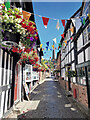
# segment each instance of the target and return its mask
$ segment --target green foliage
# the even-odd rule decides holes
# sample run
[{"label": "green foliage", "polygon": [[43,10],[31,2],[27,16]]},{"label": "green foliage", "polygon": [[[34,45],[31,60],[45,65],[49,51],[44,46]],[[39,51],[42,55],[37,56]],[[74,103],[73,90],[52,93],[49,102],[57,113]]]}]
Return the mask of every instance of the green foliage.
[{"label": "green foliage", "polygon": [[76,77],[76,71],[74,71],[68,70],[70,71],[65,72],[66,77]]}]

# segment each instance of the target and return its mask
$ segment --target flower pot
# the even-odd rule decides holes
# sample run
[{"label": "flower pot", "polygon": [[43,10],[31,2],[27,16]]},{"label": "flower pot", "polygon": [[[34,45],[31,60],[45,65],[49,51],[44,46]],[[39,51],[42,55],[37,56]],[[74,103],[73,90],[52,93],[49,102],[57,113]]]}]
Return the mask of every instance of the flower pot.
[{"label": "flower pot", "polygon": [[18,34],[14,34],[11,32],[5,31],[3,35],[4,37],[3,41],[9,41],[14,42],[18,44],[19,44],[20,39],[20,35],[17,33]]}]

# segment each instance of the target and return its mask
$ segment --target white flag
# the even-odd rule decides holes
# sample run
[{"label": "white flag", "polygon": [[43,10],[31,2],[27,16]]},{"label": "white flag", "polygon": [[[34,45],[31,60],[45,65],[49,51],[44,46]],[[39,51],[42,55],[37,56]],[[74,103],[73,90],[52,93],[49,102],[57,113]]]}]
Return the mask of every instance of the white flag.
[{"label": "white flag", "polygon": [[40,52],[40,48],[38,48],[39,53]]},{"label": "white flag", "polygon": [[76,24],[75,19],[72,19],[72,21],[74,25],[75,28]]},{"label": "white flag", "polygon": [[56,44],[56,38],[55,38],[53,40]]},{"label": "white flag", "polygon": [[59,20],[57,22],[56,28],[58,31],[60,27]]}]

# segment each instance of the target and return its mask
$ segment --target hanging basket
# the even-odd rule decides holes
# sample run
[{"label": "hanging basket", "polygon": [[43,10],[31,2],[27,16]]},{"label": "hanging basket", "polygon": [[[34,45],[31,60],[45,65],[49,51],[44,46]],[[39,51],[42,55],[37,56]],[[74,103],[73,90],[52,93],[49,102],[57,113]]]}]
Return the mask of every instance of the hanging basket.
[{"label": "hanging basket", "polygon": [[5,31],[3,34],[3,38],[4,36],[3,41],[3,42],[6,41],[7,42],[8,40],[10,44],[10,41],[12,45],[12,42],[15,43],[19,44],[20,38],[20,36],[17,32],[16,34],[11,32]]}]

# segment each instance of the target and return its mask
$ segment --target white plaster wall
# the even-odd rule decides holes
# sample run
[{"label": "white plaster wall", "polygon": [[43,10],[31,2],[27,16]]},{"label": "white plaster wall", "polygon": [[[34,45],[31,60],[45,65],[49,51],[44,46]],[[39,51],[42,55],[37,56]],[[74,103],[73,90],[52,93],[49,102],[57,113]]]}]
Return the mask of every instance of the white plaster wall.
[{"label": "white plaster wall", "polygon": [[84,53],[82,51],[78,56],[78,64],[85,62],[84,61]]},{"label": "white plaster wall", "polygon": [[70,50],[70,40],[68,44],[69,52]]},{"label": "white plaster wall", "polygon": [[90,47],[86,49],[85,52],[85,61],[86,61],[90,60]]},{"label": "white plaster wall", "polygon": [[71,48],[75,47],[74,46],[74,42],[71,42]]},{"label": "white plaster wall", "polygon": [[[72,70],[75,71],[75,63],[73,63],[72,66]],[[76,78],[74,76],[72,79],[72,82],[76,83]]]},{"label": "white plaster wall", "polygon": [[64,77],[65,80],[65,69],[64,67],[61,71],[61,77]]},{"label": "white plaster wall", "polygon": [[72,70],[75,70],[75,63],[72,63]]},{"label": "white plaster wall", "polygon": [[77,41],[77,50],[79,51],[82,47],[83,45],[83,41],[82,34],[81,34]]},{"label": "white plaster wall", "polygon": [[71,55],[72,53],[72,62],[74,59],[74,51],[73,49]]},{"label": "white plaster wall", "polygon": [[71,61],[71,53],[69,53],[69,64]]}]

